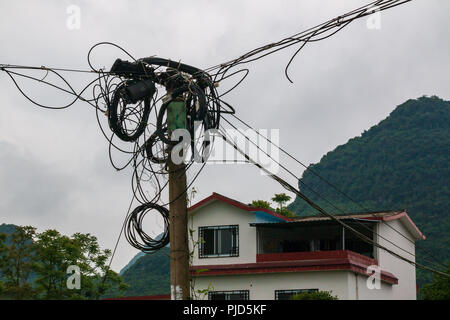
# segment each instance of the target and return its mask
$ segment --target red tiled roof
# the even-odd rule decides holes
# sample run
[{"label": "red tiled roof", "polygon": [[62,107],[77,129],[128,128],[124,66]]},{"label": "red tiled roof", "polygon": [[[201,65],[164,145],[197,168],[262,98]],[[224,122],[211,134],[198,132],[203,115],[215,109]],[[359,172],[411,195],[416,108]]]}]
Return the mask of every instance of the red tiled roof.
[{"label": "red tiled roof", "polygon": [[288,218],[273,211],[265,208],[258,207],[254,207],[243,203],[214,192],[212,195],[200,201],[187,209],[191,213],[203,206],[212,201],[221,201],[229,204],[239,208],[243,210],[249,211],[251,212],[262,211],[285,221],[292,221],[292,219]]}]

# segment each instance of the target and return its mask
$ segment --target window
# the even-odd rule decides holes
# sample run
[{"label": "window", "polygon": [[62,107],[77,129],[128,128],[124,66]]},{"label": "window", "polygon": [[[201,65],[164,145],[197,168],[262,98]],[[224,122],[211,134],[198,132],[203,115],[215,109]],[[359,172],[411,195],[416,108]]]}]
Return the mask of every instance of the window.
[{"label": "window", "polygon": [[249,300],[249,290],[238,290],[236,291],[210,291],[208,294],[208,299],[211,300]]},{"label": "window", "polygon": [[201,227],[199,227],[200,246],[199,247],[199,258],[216,257],[233,257],[239,255],[238,232],[238,225],[231,225],[229,226]]},{"label": "window", "polygon": [[290,300],[292,297],[293,296],[300,293],[309,292],[316,292],[319,290],[317,289],[294,289],[292,290],[275,290],[275,300]]}]

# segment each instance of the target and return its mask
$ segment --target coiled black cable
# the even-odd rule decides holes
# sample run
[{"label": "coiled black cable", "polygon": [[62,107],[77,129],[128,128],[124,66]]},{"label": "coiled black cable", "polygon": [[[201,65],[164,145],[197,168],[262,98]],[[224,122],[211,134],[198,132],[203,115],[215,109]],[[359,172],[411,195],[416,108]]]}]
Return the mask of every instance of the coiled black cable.
[{"label": "coiled black cable", "polygon": [[[155,131],[149,138],[146,142],[144,146],[147,158],[152,162],[158,164],[165,164],[167,161],[168,157],[165,153],[162,149],[163,156],[158,155],[158,154],[153,151],[153,148],[158,142],[159,137]],[[166,131],[166,129],[163,130]]]},{"label": "coiled black cable", "polygon": [[[108,119],[111,130],[123,141],[135,141],[144,131],[146,127],[151,107],[151,101],[155,90],[153,89],[150,94],[143,99],[144,106],[141,117],[137,122],[134,130],[127,129],[125,123],[127,121],[132,122],[129,117],[126,116],[127,105],[133,101],[127,96],[126,88],[126,84],[123,84],[115,89],[111,103],[108,106]],[[118,113],[120,107],[120,117]]]},{"label": "coiled black cable", "polygon": [[[124,233],[127,240],[133,247],[147,253],[152,253],[166,246],[169,242],[169,210],[155,203],[146,203],[137,207],[128,215]],[[162,217],[164,221],[164,228],[162,234],[155,238],[152,237],[145,233],[142,226],[145,217],[151,210],[156,210]]]}]

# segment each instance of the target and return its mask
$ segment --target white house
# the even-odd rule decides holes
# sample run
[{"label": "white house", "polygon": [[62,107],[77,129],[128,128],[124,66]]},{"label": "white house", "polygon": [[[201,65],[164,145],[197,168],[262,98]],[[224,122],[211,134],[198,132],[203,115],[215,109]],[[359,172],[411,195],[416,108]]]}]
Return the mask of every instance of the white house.
[{"label": "white house", "polygon": [[[213,192],[212,195],[192,206],[189,210],[189,228],[194,231],[189,245],[194,252],[191,270],[195,290],[208,289],[208,294],[203,295],[202,299],[217,299],[236,300],[241,299],[258,300],[289,299],[291,295],[304,291],[330,291],[340,299],[416,299],[416,275],[415,266],[392,255],[384,250],[362,241],[333,220],[320,216],[314,216],[290,219],[263,208],[255,208]],[[415,240],[426,239],[405,211],[391,211],[389,212],[365,213],[338,215],[337,217],[382,245],[410,260],[415,261]]]}]

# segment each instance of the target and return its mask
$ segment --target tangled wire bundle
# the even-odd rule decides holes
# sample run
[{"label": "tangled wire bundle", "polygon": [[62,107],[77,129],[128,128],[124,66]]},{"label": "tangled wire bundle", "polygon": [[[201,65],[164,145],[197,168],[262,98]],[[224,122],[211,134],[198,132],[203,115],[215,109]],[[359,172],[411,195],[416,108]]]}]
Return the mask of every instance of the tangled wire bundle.
[{"label": "tangled wire bundle", "polygon": [[[99,73],[98,81],[94,87],[94,99],[97,110],[102,110],[101,104],[106,106],[105,113],[108,117],[108,123],[113,134],[109,139],[111,152],[113,148],[131,156],[124,166],[115,165],[110,152],[111,163],[119,171],[132,164],[133,172],[132,184],[135,198],[141,204],[127,216],[124,226],[125,237],[133,247],[145,252],[152,252],[168,244],[169,238],[169,225],[168,211],[165,207],[170,203],[159,205],[161,192],[168,185],[167,176],[167,161],[172,146],[179,142],[169,139],[173,129],[168,120],[168,109],[171,102],[182,101],[185,108],[185,118],[181,121],[190,134],[191,157],[186,170],[193,164],[194,148],[205,151],[210,142],[204,139],[204,132],[209,129],[218,129],[220,121],[221,113],[235,113],[232,108],[221,106],[221,101],[216,89],[216,85],[208,74],[197,68],[184,64],[161,58],[149,57],[131,62],[117,59],[109,72],[93,69]],[[162,216],[164,224],[163,233],[153,238],[143,231],[143,219],[149,211],[156,211]],[[143,182],[150,182],[155,192],[153,197],[149,196],[149,191],[144,187]],[[158,87],[165,87],[167,94],[158,97]],[[124,150],[123,143],[131,145],[131,150]]]},{"label": "tangled wire bundle", "polygon": [[[0,64],[0,70],[6,72],[21,93],[30,101],[40,107],[52,109],[64,109],[72,105],[78,100],[88,103],[95,108],[98,123],[103,134],[109,142],[109,156],[112,166],[118,170],[123,170],[131,165],[133,169],[132,184],[135,199],[141,204],[127,215],[124,227],[126,237],[132,246],[146,252],[152,252],[168,244],[168,215],[166,207],[169,203],[159,205],[161,193],[168,184],[166,163],[172,146],[178,142],[170,139],[172,129],[168,123],[168,107],[171,102],[182,101],[185,107],[185,117],[182,122],[191,135],[190,147],[193,155],[195,150],[207,151],[209,142],[203,137],[207,129],[219,129],[221,116],[226,113],[235,114],[232,106],[223,100],[224,96],[237,87],[249,73],[248,69],[233,71],[235,67],[246,64],[298,44],[298,46],[286,66],[285,73],[289,82],[288,68],[295,57],[307,44],[320,41],[332,36],[355,20],[408,2],[413,0],[377,0],[323,23],[280,40],[252,50],[237,58],[203,70],[178,62],[160,58],[152,57],[137,60],[123,49],[115,44],[107,42],[98,43],[89,50],[88,57],[90,71]],[[57,89],[74,96],[74,99],[64,106],[49,106],[39,103],[27,95],[18,84],[15,77],[22,77]],[[131,58],[132,62],[117,59],[109,71],[94,68],[90,59],[92,51],[100,45],[110,45],[120,49]],[[162,216],[164,223],[162,235],[154,238],[144,232],[142,226],[144,217],[151,211],[156,211]],[[96,79],[88,83],[80,92],[76,92],[60,72],[72,72],[93,73],[97,75]],[[219,95],[216,89],[217,84],[236,75],[243,75],[234,86]],[[47,72],[42,79],[14,71],[19,69],[40,70]],[[112,156],[113,149],[128,157],[127,161],[121,165],[116,164]],[[101,117],[102,113],[107,115],[112,135],[107,134],[102,125]],[[63,83],[63,87],[45,80],[48,74],[56,75]],[[91,86],[93,98],[86,98],[82,96]],[[154,195],[144,187],[144,182],[151,184],[154,190]],[[160,96],[158,90],[165,86],[166,94]],[[193,162],[192,156],[184,170],[188,170]],[[197,177],[204,166],[203,165],[193,179]],[[200,129],[195,129],[198,122]]]}]

